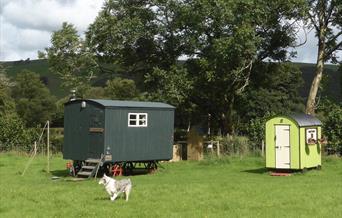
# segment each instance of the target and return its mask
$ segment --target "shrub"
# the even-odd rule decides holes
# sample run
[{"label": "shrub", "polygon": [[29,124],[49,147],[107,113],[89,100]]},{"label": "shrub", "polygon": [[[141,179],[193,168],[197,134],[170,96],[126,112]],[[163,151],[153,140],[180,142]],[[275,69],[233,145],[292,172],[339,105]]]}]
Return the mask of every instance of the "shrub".
[{"label": "shrub", "polygon": [[35,138],[37,137],[37,133],[36,129],[33,128],[29,129],[26,128],[23,121],[18,117],[14,115],[10,116],[2,116],[0,120],[0,151],[18,150],[19,151],[29,152],[32,148],[33,143]]},{"label": "shrub", "polygon": [[332,106],[331,104],[330,110],[327,112],[325,122],[324,120],[323,126],[324,134],[327,136],[328,140],[327,148],[335,151],[341,154],[342,156],[342,105],[333,104]]},{"label": "shrub", "polygon": [[50,131],[50,143],[51,149],[53,153],[57,153],[62,151],[63,143],[64,139],[63,132],[63,128],[51,128]]},{"label": "shrub", "polygon": [[250,120],[249,124],[247,128],[247,135],[251,144],[251,145],[253,148],[253,150],[261,149],[262,141],[264,140],[265,136],[265,124],[268,119],[274,115],[273,113],[267,113],[266,115],[262,117],[258,117]]},{"label": "shrub", "polygon": [[241,136],[228,136],[224,137],[216,137],[215,140],[220,142],[220,146],[222,149],[222,154],[231,155],[236,154],[241,155],[245,155],[249,153],[250,151],[249,141],[247,137]]}]

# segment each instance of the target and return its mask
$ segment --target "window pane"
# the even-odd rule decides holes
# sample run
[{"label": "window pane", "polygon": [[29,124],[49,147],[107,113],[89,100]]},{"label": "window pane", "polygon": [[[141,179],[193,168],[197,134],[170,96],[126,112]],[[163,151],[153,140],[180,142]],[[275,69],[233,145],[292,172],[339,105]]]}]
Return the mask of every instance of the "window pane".
[{"label": "window pane", "polygon": [[136,120],[130,120],[129,123],[129,125],[131,125],[135,126],[136,124]]},{"label": "window pane", "polygon": [[145,126],[146,124],[146,120],[140,120],[139,123],[140,126]]},{"label": "window pane", "polygon": [[130,120],[138,118],[137,117],[137,115],[135,114],[130,114],[129,120],[130,118]]},{"label": "window pane", "polygon": [[146,114],[140,114],[139,116],[139,120],[140,119],[146,120]]}]

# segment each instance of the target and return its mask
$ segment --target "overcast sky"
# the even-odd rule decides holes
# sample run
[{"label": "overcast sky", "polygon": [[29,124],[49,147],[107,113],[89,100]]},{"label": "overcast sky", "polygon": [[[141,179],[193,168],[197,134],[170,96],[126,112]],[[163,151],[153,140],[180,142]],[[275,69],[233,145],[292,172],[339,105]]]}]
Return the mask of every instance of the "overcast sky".
[{"label": "overcast sky", "polygon": [[[30,58],[31,59],[37,59],[37,51],[42,50],[50,45],[50,41],[51,33],[61,27],[62,22],[69,22],[75,25],[81,35],[83,35],[89,24],[93,22],[101,8],[104,0],[0,0],[0,61],[11,61]],[[298,57],[292,61],[314,63],[316,60],[316,56],[317,50],[315,37],[312,31],[305,46],[297,48]],[[304,39],[303,34],[300,34],[303,41]]]}]

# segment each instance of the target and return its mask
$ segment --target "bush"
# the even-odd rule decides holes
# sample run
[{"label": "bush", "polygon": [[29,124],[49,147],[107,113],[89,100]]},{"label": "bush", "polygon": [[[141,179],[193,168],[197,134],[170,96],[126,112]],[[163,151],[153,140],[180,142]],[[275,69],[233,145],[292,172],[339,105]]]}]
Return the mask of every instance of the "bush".
[{"label": "bush", "polygon": [[248,154],[250,151],[249,141],[247,137],[241,136],[227,136],[225,137],[216,137],[215,140],[220,142],[220,147],[222,148],[222,152],[220,153],[227,155],[234,155],[232,154],[244,155]]},{"label": "bush", "polygon": [[327,136],[328,140],[327,148],[331,150],[335,151],[341,155],[342,155],[342,105],[332,104],[329,111],[327,111],[326,118],[323,124],[323,130],[325,135]]},{"label": "bush", "polygon": [[252,146],[254,151],[255,150],[261,149],[262,141],[264,140],[265,136],[265,124],[268,119],[274,115],[273,113],[267,113],[266,115],[262,117],[258,117],[250,120],[249,124],[247,128],[247,135]]},{"label": "bush", "polygon": [[50,143],[51,149],[53,153],[57,153],[62,151],[64,138],[63,133],[63,128],[51,128],[50,131]]},{"label": "bush", "polygon": [[24,122],[18,117],[14,115],[10,116],[3,116],[3,114],[0,120],[0,151],[5,151],[16,150],[21,151],[28,152],[32,150],[32,146],[34,141],[37,136],[37,131],[33,128],[29,129],[25,128]]}]

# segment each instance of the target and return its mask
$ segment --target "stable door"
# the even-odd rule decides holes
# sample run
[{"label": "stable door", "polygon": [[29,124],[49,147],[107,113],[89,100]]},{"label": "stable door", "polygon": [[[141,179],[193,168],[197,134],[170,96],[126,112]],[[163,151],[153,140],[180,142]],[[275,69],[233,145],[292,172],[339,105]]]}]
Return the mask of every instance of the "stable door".
[{"label": "stable door", "polygon": [[290,167],[290,126],[288,125],[276,125],[275,128],[275,135],[276,133],[275,140],[276,164],[276,168],[285,169],[289,169]]}]

